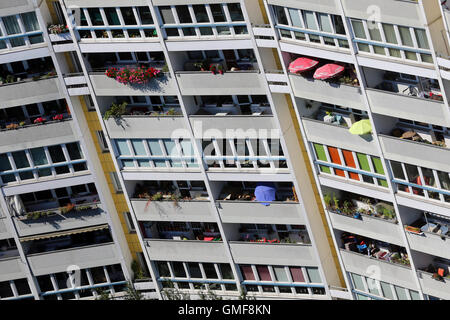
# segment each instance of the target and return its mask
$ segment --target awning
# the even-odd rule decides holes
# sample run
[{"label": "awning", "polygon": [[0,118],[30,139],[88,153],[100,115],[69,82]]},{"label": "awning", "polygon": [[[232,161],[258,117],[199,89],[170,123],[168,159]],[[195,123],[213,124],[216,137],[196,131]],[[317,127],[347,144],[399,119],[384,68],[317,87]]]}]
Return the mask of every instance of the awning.
[{"label": "awning", "polygon": [[336,76],[343,72],[346,69],[342,66],[337,64],[327,64],[317,69],[314,74],[314,79],[323,80],[331,78]]},{"label": "awning", "polygon": [[94,226],[90,227],[75,229],[65,231],[42,234],[18,238],[22,242],[29,241],[38,240],[57,237],[65,236],[69,235],[82,233],[95,231],[109,228],[109,224],[104,224],[102,225]]},{"label": "awning", "polygon": [[271,202],[275,200],[276,198],[276,189],[273,183],[259,183],[256,187],[254,193],[257,201],[259,201],[263,202],[262,204],[266,206],[271,205],[265,201]]},{"label": "awning", "polygon": [[289,68],[289,72],[294,73],[298,73],[312,69],[315,66],[319,63],[319,61],[312,59],[304,57],[300,57],[290,63]]}]

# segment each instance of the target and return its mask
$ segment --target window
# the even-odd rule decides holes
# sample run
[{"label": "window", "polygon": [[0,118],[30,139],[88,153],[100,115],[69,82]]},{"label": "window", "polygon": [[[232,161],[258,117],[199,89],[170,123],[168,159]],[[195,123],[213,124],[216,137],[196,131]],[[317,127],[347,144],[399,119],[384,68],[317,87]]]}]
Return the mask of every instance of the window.
[{"label": "window", "polygon": [[221,4],[210,4],[210,7],[212,14],[214,22],[224,22],[226,21],[226,17]]},{"label": "window", "polygon": [[191,23],[193,22],[187,5],[179,5],[175,6],[180,23]]},{"label": "window", "polygon": [[229,3],[227,4],[231,19],[233,21],[244,21],[244,19],[242,11],[239,3]]},{"label": "window", "polygon": [[104,134],[102,130],[96,130],[97,141],[100,148],[102,152],[109,152],[109,148]]},{"label": "window", "polygon": [[321,278],[319,273],[318,268],[310,267],[306,267],[306,269],[308,276],[310,282],[315,283],[321,283]]},{"label": "window", "polygon": [[275,275],[276,281],[281,282],[288,282],[288,279],[285,268],[284,267],[274,266],[273,267],[273,271]]},{"label": "window", "polygon": [[129,233],[135,233],[136,231],[134,223],[132,218],[130,212],[123,212],[123,215],[128,229]]},{"label": "window", "polygon": [[258,265],[256,267],[260,281],[272,281],[269,271],[268,267],[266,266]]},{"label": "window", "polygon": [[118,176],[116,172],[110,172],[110,175],[114,189],[116,193],[120,193],[124,191],[123,190]]},{"label": "window", "polygon": [[174,16],[173,15],[172,10],[170,6],[163,6],[159,7],[159,10],[164,24],[174,24],[175,22]]},{"label": "window", "polygon": [[198,23],[200,23],[209,22],[209,18],[206,10],[205,5],[192,5],[197,22]]},{"label": "window", "polygon": [[142,7],[137,7],[139,15],[141,22],[141,24],[145,25],[149,25],[154,23],[153,20],[150,10],[148,6],[140,6]]}]

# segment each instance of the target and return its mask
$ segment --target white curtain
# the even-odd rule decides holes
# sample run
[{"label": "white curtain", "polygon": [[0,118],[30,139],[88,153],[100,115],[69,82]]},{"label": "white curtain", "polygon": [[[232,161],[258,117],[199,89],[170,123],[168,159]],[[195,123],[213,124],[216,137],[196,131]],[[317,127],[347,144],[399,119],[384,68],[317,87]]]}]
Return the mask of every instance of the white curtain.
[{"label": "white curtain", "polygon": [[11,215],[16,216],[18,216],[22,215],[26,213],[24,205],[19,195],[15,195],[13,196],[7,197],[7,199],[9,206],[11,210]]}]

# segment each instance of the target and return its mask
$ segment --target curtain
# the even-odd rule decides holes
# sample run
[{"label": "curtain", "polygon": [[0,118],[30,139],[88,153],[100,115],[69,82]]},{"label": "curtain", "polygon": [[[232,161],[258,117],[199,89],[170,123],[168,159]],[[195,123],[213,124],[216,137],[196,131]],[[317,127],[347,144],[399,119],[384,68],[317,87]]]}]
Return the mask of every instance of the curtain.
[{"label": "curtain", "polygon": [[158,140],[156,139],[149,139],[148,142],[151,154],[154,156],[157,156],[162,155],[162,151]]},{"label": "curtain", "polygon": [[242,273],[244,280],[255,280],[255,278],[251,266],[240,266],[241,268]]},{"label": "curtain", "polygon": [[261,281],[272,281],[269,271],[269,270],[267,266],[256,266],[259,277]]},{"label": "curtain", "polygon": [[288,280],[286,272],[284,267],[275,267],[274,265],[273,270],[277,281],[282,282],[287,282]]},{"label": "curtain", "polygon": [[305,282],[305,281],[301,267],[289,267],[292,278],[294,282]]},{"label": "curtain", "polygon": [[22,21],[25,28],[26,32],[28,32],[40,30],[40,28],[35,12],[29,12],[27,13],[21,14]]},{"label": "curtain", "polygon": [[14,216],[19,216],[26,213],[25,210],[24,205],[19,195],[15,195],[6,198],[10,208],[12,212],[10,213]]}]

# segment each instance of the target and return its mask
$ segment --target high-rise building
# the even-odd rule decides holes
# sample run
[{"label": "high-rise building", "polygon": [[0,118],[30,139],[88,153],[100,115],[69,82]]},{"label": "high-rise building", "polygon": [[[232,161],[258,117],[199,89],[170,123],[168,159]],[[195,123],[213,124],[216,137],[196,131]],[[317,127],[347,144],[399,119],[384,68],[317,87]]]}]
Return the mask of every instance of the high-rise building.
[{"label": "high-rise building", "polygon": [[438,0],[416,1],[322,0],[1,0],[0,9],[0,299],[95,299],[107,292],[120,298],[130,285],[154,300],[171,298],[169,293],[195,299],[210,293],[228,299],[239,299],[246,295],[261,299],[449,299],[450,246],[450,152],[450,112],[445,90],[450,90],[448,8]]}]

